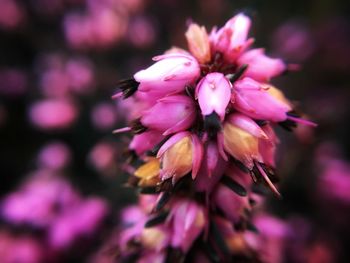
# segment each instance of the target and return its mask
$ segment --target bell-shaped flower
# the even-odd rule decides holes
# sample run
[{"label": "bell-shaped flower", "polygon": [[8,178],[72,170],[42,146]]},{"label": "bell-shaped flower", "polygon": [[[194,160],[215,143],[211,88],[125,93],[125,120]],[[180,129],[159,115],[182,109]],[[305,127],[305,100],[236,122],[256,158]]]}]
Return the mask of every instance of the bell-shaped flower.
[{"label": "bell-shaped flower", "polygon": [[134,172],[134,176],[138,178],[139,179],[138,186],[145,187],[151,186],[155,186],[160,180],[159,176],[160,172],[160,163],[158,159],[157,158],[153,158],[151,157],[146,163],[142,165]]},{"label": "bell-shaped flower", "polygon": [[204,229],[207,223],[205,209],[197,203],[195,201],[183,199],[177,199],[173,204],[170,213],[169,217],[171,221],[173,229],[171,240],[171,245],[176,248],[180,248],[185,254],[189,250],[193,243]]},{"label": "bell-shaped flower", "polygon": [[228,79],[221,73],[214,72],[216,73],[210,73],[205,76],[198,84],[196,88],[196,97],[198,98],[198,102],[203,116],[207,116],[214,112],[218,114],[221,120],[224,120],[226,108],[230,101],[231,95],[231,88],[232,86]]},{"label": "bell-shaped flower", "polygon": [[264,54],[264,49],[261,48],[257,49],[253,49],[246,52],[239,57],[237,61],[238,65],[249,65],[244,73],[244,76],[252,78],[259,81],[267,81],[271,78],[279,75],[286,70],[286,66],[284,62],[280,59],[270,58]]},{"label": "bell-shaped flower", "polygon": [[191,126],[196,117],[196,109],[193,100],[187,96],[181,95],[173,95],[161,99],[151,108],[143,113],[143,115],[141,118],[141,123],[145,126],[149,128],[161,131],[165,135],[185,130]]},{"label": "bell-shaped flower", "polygon": [[266,139],[260,139],[259,142],[259,151],[265,164],[271,167],[275,167],[275,153],[277,145],[279,142],[278,138],[273,129],[270,125],[264,125],[262,128],[267,136],[268,137],[267,141]]},{"label": "bell-shaped flower", "polygon": [[213,193],[213,199],[217,207],[225,214],[228,219],[232,220],[232,222],[238,222],[242,217],[245,209],[250,209],[249,200],[247,193],[250,189],[250,185],[252,181],[250,175],[241,171],[238,167],[234,165],[230,165],[227,170],[228,172],[227,177],[240,187],[244,188],[245,194],[240,195],[236,192],[231,189],[225,184],[221,183],[216,187]]},{"label": "bell-shaped flower", "polygon": [[154,59],[156,63],[146,69],[137,72],[134,76],[135,80],[140,83],[138,90],[146,92],[156,93],[164,95],[176,93],[185,90],[185,86],[193,83],[200,75],[200,68],[196,59],[189,55],[179,53],[177,54],[168,54],[155,57]]},{"label": "bell-shaped flower", "polygon": [[150,150],[151,150],[159,143],[165,138],[162,134],[162,132],[154,130],[148,130],[140,134],[135,135],[131,141],[129,145],[129,149],[136,152],[137,155],[141,155]]},{"label": "bell-shaped flower", "polygon": [[267,136],[255,122],[242,114],[236,113],[228,116],[227,121],[225,121],[223,129],[223,144],[224,150],[236,159],[244,164],[247,168],[252,169],[254,165],[254,160],[262,160],[259,151],[259,138],[266,138]]},{"label": "bell-shaped flower", "polygon": [[251,24],[250,18],[245,15],[241,13],[232,18],[221,28],[217,31],[213,30],[210,35],[210,41],[212,45],[212,49],[220,52],[224,54],[225,59],[229,62],[234,62],[241,53],[248,47],[253,43],[253,39],[247,39],[249,31]]},{"label": "bell-shaped flower", "polygon": [[170,233],[168,229],[166,227],[162,226],[155,226],[157,227],[153,227],[145,228],[143,229],[141,235],[141,242],[143,246],[147,249],[151,250],[160,251],[166,247],[167,247],[170,241]]},{"label": "bell-shaped flower", "polygon": [[[273,87],[265,84],[262,84],[250,78],[246,77],[241,80],[239,80],[234,83],[233,94],[232,99],[234,108],[240,112],[254,119],[263,120],[267,120],[275,122],[279,122],[287,120],[287,112],[292,110],[291,106],[285,100],[280,98],[279,96],[275,96],[275,92]],[[270,88],[272,91],[268,92]]]},{"label": "bell-shaped flower", "polygon": [[209,62],[211,59],[210,47],[209,38],[206,30],[204,26],[200,26],[196,23],[192,23],[188,28],[185,34],[187,41],[189,49],[195,58],[202,64]]},{"label": "bell-shaped flower", "polygon": [[213,142],[210,142],[206,145],[201,166],[195,181],[195,186],[197,191],[202,192],[210,193],[220,179],[224,172],[227,166],[227,162],[223,159],[219,153],[218,149],[217,144]]},{"label": "bell-shaped flower", "polygon": [[165,179],[171,178],[174,183],[179,179],[188,173],[192,170],[192,178],[194,179],[196,176],[200,167],[203,153],[203,147],[200,141],[196,135],[189,132],[181,132],[174,135],[167,141],[164,144],[159,150],[157,156],[159,158],[161,158],[161,170],[160,175],[162,180],[167,180]]},{"label": "bell-shaped flower", "polygon": [[[236,231],[231,221],[227,219],[222,217],[216,216],[213,221],[216,225],[218,229],[218,234],[220,234],[226,246],[230,253],[235,254],[245,254],[250,253],[249,248],[246,243],[244,233],[247,232],[252,232],[250,231]],[[212,242],[215,246],[218,243],[214,240]]]}]

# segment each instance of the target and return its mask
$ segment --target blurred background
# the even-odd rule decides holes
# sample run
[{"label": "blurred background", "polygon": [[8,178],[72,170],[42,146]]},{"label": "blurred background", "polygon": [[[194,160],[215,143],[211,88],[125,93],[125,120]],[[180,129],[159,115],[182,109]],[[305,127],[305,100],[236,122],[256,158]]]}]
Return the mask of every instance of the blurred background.
[{"label": "blurred background", "polygon": [[184,34],[187,24],[192,21],[205,25],[208,31],[215,25],[221,26],[237,12],[244,11],[251,15],[254,24],[250,34],[256,38],[255,47],[266,47],[267,54],[301,65],[301,70],[278,78],[273,81],[308,117],[319,124],[318,128],[298,127],[293,134],[278,128],[281,140],[278,157],[278,170],[281,177],[282,201],[270,198],[260,224],[269,249],[279,251],[270,262],[350,262],[348,247],[350,243],[350,111],[349,103],[350,97],[350,2],[345,0],[293,1],[158,0],[0,0],[0,165],[1,169],[0,212],[0,262],[8,263],[47,262],[113,262],[106,256],[114,253],[111,244],[116,237],[119,209],[135,200],[135,192],[123,186],[127,177],[123,171],[129,135],[112,135],[113,129],[124,126],[133,105],[111,100],[118,80],[128,78],[136,71],[151,64],[151,58],[174,45],[186,48]]}]

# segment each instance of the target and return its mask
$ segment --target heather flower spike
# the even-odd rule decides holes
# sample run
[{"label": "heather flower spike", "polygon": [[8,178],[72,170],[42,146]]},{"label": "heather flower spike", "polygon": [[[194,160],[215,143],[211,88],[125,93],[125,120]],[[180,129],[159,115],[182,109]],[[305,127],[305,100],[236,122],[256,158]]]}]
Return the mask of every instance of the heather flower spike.
[{"label": "heather flower spike", "polygon": [[133,131],[133,136],[128,149],[138,161],[130,163],[129,169],[132,173],[131,184],[140,190],[140,205],[134,207],[135,218],[131,221],[122,220],[130,226],[120,232],[119,254],[120,259],[132,257],[138,258],[139,262],[155,262],[182,261],[195,259],[199,262],[227,262],[244,258],[249,261],[259,261],[259,256],[248,244],[244,234],[252,229],[250,221],[250,212],[254,207],[254,201],[261,192],[256,189],[264,187],[280,197],[277,186],[278,178],[275,171],[275,153],[279,140],[273,129],[277,124],[291,131],[298,124],[316,126],[313,122],[303,119],[295,111],[292,104],[279,89],[269,83],[270,79],[283,73],[288,67],[279,58],[269,58],[261,48],[250,49],[254,39],[248,37],[252,19],[243,14],[238,14],[227,22],[222,28],[213,29],[209,35],[204,27],[191,22],[185,35],[187,40],[189,51],[178,48],[172,48],[162,55],[156,56],[153,65],[136,73],[132,78],[119,83],[119,91],[114,98],[133,98],[136,103],[132,107],[133,115],[137,116],[128,127],[117,129],[116,133]]}]

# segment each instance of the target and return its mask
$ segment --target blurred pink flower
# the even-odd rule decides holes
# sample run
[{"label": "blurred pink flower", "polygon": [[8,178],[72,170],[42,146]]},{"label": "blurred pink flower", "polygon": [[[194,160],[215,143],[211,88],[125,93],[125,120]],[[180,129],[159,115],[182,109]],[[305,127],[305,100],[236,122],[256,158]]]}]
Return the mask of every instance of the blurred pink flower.
[{"label": "blurred pink flower", "polygon": [[20,5],[19,1],[13,0],[1,0],[0,3],[0,27],[7,29],[12,29],[20,25],[24,20],[26,16],[24,8]]},{"label": "blurred pink flower", "polygon": [[94,69],[91,62],[85,58],[75,58],[67,61],[65,68],[66,73],[69,79],[69,84],[72,90],[79,94],[84,94],[91,90],[94,84]]},{"label": "blurred pink flower", "polygon": [[157,62],[151,66],[134,74],[135,80],[140,83],[138,89],[141,91],[164,95],[181,92],[185,90],[185,86],[193,83],[199,77],[200,73],[199,65],[195,58],[191,56],[178,53],[179,54],[169,54],[158,56],[153,59]]},{"label": "blurred pink flower", "polygon": [[95,9],[89,11],[85,14],[81,13],[73,13],[65,15],[63,25],[66,39],[71,46],[78,49],[95,48],[104,48],[109,47],[118,42],[125,35],[127,24],[127,17],[120,13],[116,12],[104,5],[97,5]]},{"label": "blurred pink flower", "polygon": [[101,172],[106,172],[115,166],[116,156],[117,153],[116,148],[113,144],[106,142],[99,142],[90,151],[88,159],[90,163],[95,169]]},{"label": "blurred pink flower", "polygon": [[42,56],[38,59],[38,71],[40,72],[39,81],[41,90],[44,95],[50,97],[65,97],[77,94],[82,95],[91,92],[94,86],[95,79],[94,73],[94,69],[90,60],[82,56],[69,58],[65,55],[60,53],[49,53]]},{"label": "blurred pink flower", "polygon": [[74,123],[78,116],[78,110],[75,104],[69,100],[57,99],[45,99],[47,100],[42,100],[33,104],[29,111],[29,117],[31,121],[37,128],[45,130],[49,130],[64,129],[68,128]]},{"label": "blurred pink flower", "polygon": [[315,51],[315,40],[307,26],[299,22],[294,21],[290,21],[278,27],[274,34],[272,38],[273,50],[280,56],[291,61],[296,62],[302,62],[309,58]]},{"label": "blurred pink flower", "polygon": [[85,237],[87,238],[95,232],[102,222],[106,215],[108,211],[108,207],[104,200],[94,197],[90,197],[80,202],[78,205],[70,207],[70,209],[61,214],[55,218],[50,227],[48,231],[48,239],[50,244],[53,248],[60,249],[66,248],[70,246],[80,237]]},{"label": "blurred pink flower", "polygon": [[11,193],[2,200],[1,205],[1,214],[4,219],[14,224],[27,224],[39,227],[47,227],[61,211],[74,204],[80,201],[80,198],[71,186],[66,181],[49,171],[44,170],[40,170],[35,173],[26,181],[22,185],[17,191]]},{"label": "blurred pink flower", "polygon": [[327,199],[344,204],[350,205],[350,164],[340,159],[332,159],[334,160],[329,160],[325,163],[323,163],[323,167],[319,178],[318,189],[320,191],[320,195],[323,199]]},{"label": "blurred pink flower", "polygon": [[258,233],[248,232],[245,235],[246,240],[251,247],[258,252],[263,262],[275,263],[279,263],[283,262],[283,260],[287,243],[287,238],[290,233],[290,230],[288,224],[280,219],[274,217],[269,215],[260,215],[255,217],[254,223],[257,228],[259,232]]},{"label": "blurred pink flower", "polygon": [[156,36],[156,34],[154,26],[149,19],[148,19],[144,17],[138,17],[130,21],[128,29],[128,36],[130,43],[139,48],[146,48],[154,43]]},{"label": "blurred pink flower", "polygon": [[95,127],[100,130],[105,130],[112,129],[112,128],[115,124],[117,120],[116,106],[112,104],[108,103],[100,103],[96,105],[95,105],[91,113],[91,119],[94,126]]},{"label": "blurred pink flower", "polygon": [[65,144],[61,142],[52,142],[50,143],[45,145],[40,151],[37,158],[39,167],[43,168],[47,168],[55,170],[59,170],[64,168],[70,163],[71,159],[71,152],[68,146]]},{"label": "blurred pink flower", "polygon": [[[186,34],[189,49],[192,54],[183,49],[173,48],[154,58],[155,64],[135,73],[132,78],[123,80],[118,83],[118,92],[112,98],[131,98],[132,102],[128,105],[124,105],[135,119],[131,119],[128,127],[116,129],[115,133],[132,131],[134,133],[129,147],[131,151],[130,160],[136,160],[142,163],[133,162],[127,166],[128,172],[133,174],[128,181],[129,185],[137,187],[141,194],[153,194],[158,198],[150,211],[145,213],[140,205],[141,216],[135,215],[136,220],[131,228],[126,228],[125,232],[130,231],[132,238],[128,238],[120,248],[120,258],[135,256],[140,260],[145,255],[151,255],[151,260],[162,259],[162,249],[169,239],[167,254],[172,257],[174,250],[174,261],[186,261],[193,258],[196,253],[211,249],[218,261],[230,262],[241,256],[255,262],[264,251],[250,251],[243,237],[248,228],[251,208],[254,202],[262,202],[253,193],[253,184],[258,183],[270,187],[274,194],[281,196],[274,183],[278,181],[275,175],[275,151],[278,140],[272,128],[276,123],[289,130],[299,123],[315,127],[314,123],[301,119],[293,110],[293,106],[280,90],[267,83],[272,78],[282,74],[286,67],[282,60],[266,56],[263,49],[255,49],[247,50],[254,41],[248,38],[251,21],[249,17],[241,13],[233,17],[221,29],[214,28],[208,37],[206,29],[194,23],[190,24]],[[267,256],[268,262],[280,263],[281,255],[278,251]],[[270,245],[273,250],[283,238],[273,238]],[[275,223],[271,223],[267,230],[273,229]]]},{"label": "blurred pink flower", "polygon": [[33,238],[29,236],[16,236],[9,233],[1,230],[0,233],[0,257],[2,263],[37,263],[44,262],[46,252],[44,247],[38,241]]}]

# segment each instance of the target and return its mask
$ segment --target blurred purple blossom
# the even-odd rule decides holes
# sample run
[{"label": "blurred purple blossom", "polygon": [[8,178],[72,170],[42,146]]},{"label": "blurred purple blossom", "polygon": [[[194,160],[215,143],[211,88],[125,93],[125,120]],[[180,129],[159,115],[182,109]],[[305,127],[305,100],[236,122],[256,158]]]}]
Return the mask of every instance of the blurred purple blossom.
[{"label": "blurred purple blossom", "polygon": [[26,15],[25,10],[20,2],[15,0],[1,0],[0,3],[0,28],[9,29],[13,29],[17,27],[22,23],[23,23],[26,17]]},{"label": "blurred purple blossom", "polygon": [[29,118],[33,125],[40,129],[45,130],[60,130],[65,129],[69,127],[74,123],[78,116],[78,109],[72,101],[64,99],[46,99],[34,103],[31,107],[29,111]]},{"label": "blurred purple blossom", "polygon": [[41,148],[37,158],[38,166],[44,168],[46,168],[54,170],[59,170],[64,168],[70,163],[72,156],[71,152],[69,148],[66,144],[63,143],[58,141],[48,143]]}]

